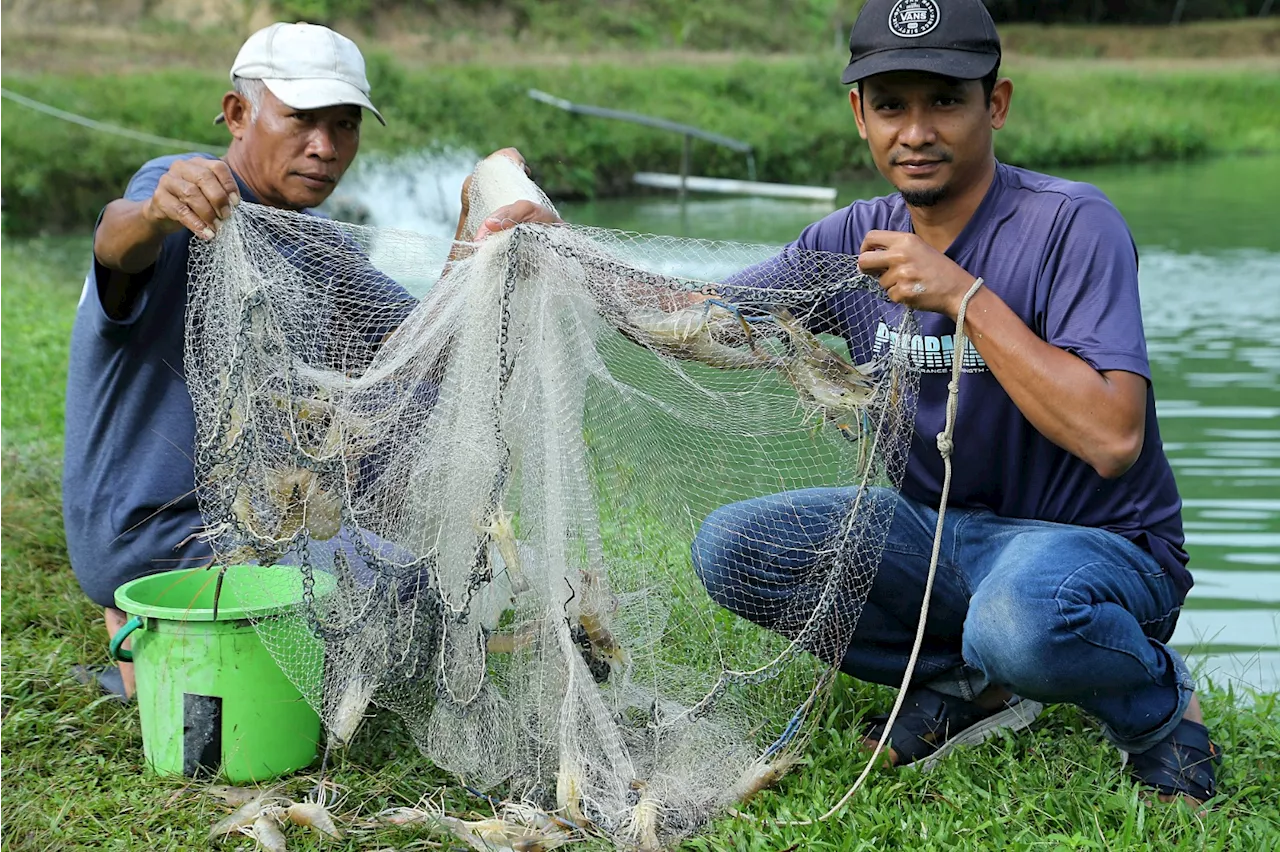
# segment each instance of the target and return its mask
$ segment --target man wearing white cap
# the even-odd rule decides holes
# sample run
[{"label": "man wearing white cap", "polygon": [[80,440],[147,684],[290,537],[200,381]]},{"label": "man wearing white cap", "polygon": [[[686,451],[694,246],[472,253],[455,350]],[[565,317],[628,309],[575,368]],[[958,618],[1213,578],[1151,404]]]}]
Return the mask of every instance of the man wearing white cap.
[{"label": "man wearing white cap", "polygon": [[[191,238],[210,239],[240,200],[305,212],[327,200],[358,153],[364,110],[386,124],[371,100],[363,57],[353,41],[321,25],[276,23],[251,35],[236,57],[218,121],[225,123],[233,139],[222,159],[195,152],[148,161],[133,177],[123,197],[106,205],[94,234],[93,257],[72,334],[67,392],[63,491],[65,529],[72,566],[85,593],[105,609],[108,632],[115,633],[125,616],[113,608],[115,588],[132,579],[158,571],[208,565],[210,546],[192,536],[203,524],[195,496],[194,466],[195,424],[193,407],[182,371],[189,248]],[[357,301],[378,304],[378,340],[412,309],[414,298],[393,282],[364,283]],[[123,697],[133,692],[131,665],[97,674],[104,686]],[[551,211],[526,203],[494,213],[514,221],[547,221]]]}]

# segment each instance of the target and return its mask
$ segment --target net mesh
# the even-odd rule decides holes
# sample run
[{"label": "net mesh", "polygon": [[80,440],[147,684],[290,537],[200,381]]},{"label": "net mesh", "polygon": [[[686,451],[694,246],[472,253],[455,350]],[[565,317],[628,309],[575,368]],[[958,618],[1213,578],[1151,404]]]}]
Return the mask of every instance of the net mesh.
[{"label": "net mesh", "polygon": [[[197,480],[209,537],[222,563],[275,563],[272,594],[290,607],[257,623],[264,642],[323,719],[331,745],[346,744],[373,703],[399,713],[425,756],[474,787],[494,789],[644,849],[672,843],[776,776],[803,741],[874,578],[910,441],[918,376],[890,333],[847,344],[821,335],[836,299],[851,326],[909,333],[912,315],[892,305],[851,256],[643,235],[571,226],[524,225],[464,244],[242,204],[213,242],[193,245],[185,369],[198,423]],[[740,501],[800,489],[849,485],[847,512],[831,534],[790,561],[786,596],[768,594],[771,550],[788,531]],[[521,199],[551,204],[516,164],[501,157],[481,162],[471,180],[468,240],[495,207]],[[714,571],[690,556],[695,538],[716,543]],[[735,596],[738,618],[716,603]]]}]

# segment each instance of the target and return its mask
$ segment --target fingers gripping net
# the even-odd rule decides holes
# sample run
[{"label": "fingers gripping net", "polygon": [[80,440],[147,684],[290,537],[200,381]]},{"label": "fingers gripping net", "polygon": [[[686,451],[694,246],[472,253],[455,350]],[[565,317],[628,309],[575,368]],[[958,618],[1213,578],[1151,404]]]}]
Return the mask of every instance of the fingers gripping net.
[{"label": "fingers gripping net", "polygon": [[[358,227],[244,204],[210,244],[193,246],[186,369],[198,423],[197,477],[210,538],[223,561],[276,563],[273,593],[293,607],[258,624],[263,640],[321,714],[332,744],[347,742],[372,701],[401,715],[425,755],[469,782],[538,805],[632,845],[655,847],[677,839],[774,778],[801,744],[832,668],[849,642],[878,564],[911,435],[918,375],[894,342],[912,317],[889,303],[849,256],[639,235],[579,227],[523,225],[458,248],[465,256],[445,266],[452,244],[415,234]],[[520,198],[549,203],[513,163],[491,157],[473,175],[470,233],[494,207]],[[816,533],[798,533],[790,494],[767,506],[727,505],[780,492],[847,485],[844,508]],[[835,306],[870,335],[844,352],[837,340],[813,334],[830,323]],[[433,280],[444,275],[413,297],[392,282]]]}]

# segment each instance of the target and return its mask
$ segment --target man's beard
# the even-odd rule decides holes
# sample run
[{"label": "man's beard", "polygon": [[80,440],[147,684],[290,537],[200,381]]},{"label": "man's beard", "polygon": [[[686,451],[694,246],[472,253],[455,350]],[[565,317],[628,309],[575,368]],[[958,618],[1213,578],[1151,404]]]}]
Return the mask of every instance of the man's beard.
[{"label": "man's beard", "polygon": [[949,193],[949,186],[944,184],[938,187],[919,190],[907,190],[899,189],[900,194],[909,206],[916,207],[931,207],[945,199]]}]

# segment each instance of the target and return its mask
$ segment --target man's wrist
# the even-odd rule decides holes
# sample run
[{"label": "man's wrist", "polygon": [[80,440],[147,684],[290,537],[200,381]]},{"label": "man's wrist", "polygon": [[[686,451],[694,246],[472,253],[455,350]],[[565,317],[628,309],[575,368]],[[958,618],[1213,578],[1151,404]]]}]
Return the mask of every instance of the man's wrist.
[{"label": "man's wrist", "polygon": [[[980,277],[972,275],[966,272],[962,278],[958,281],[958,285],[953,291],[947,307],[947,315],[954,321],[958,318],[960,307],[969,293],[973,288],[974,284],[981,280]],[[978,297],[976,292],[973,298]]]}]

